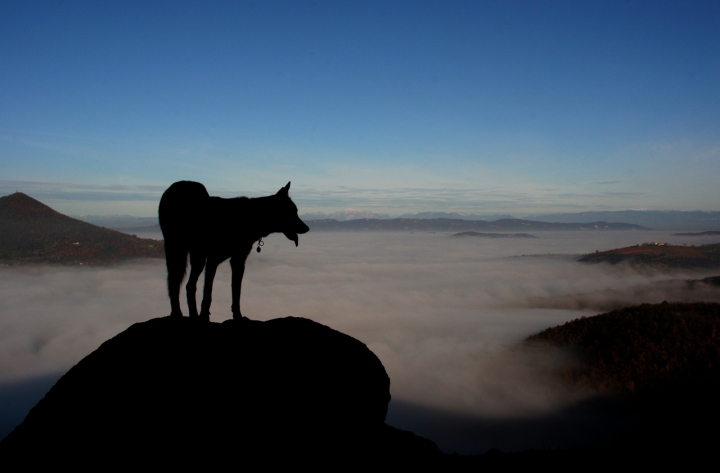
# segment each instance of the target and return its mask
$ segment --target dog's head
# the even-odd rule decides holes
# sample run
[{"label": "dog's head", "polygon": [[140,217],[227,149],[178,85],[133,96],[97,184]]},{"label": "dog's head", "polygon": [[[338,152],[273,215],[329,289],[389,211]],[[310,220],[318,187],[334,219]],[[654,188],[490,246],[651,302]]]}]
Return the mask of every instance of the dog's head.
[{"label": "dog's head", "polygon": [[298,247],[298,234],[303,234],[308,232],[309,228],[297,215],[298,210],[296,206],[289,197],[290,181],[286,186],[280,189],[275,196],[280,200],[279,208],[280,214],[280,230],[288,239],[294,241]]}]

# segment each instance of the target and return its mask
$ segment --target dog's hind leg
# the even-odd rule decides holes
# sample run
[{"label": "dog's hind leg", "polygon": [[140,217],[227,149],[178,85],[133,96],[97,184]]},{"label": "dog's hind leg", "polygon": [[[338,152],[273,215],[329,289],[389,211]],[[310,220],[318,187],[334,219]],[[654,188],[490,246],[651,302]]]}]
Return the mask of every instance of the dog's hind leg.
[{"label": "dog's hind leg", "polygon": [[230,259],[230,263],[232,270],[232,281],[231,285],[232,289],[232,304],[231,308],[234,320],[240,320],[242,316],[240,309],[240,302],[241,286],[244,273],[246,259],[248,255],[246,254],[242,257],[233,257]]},{"label": "dog's hind leg", "polygon": [[199,252],[190,250],[190,272],[186,286],[186,291],[189,314],[190,318],[199,316],[198,315],[196,299],[196,295],[197,281],[205,266],[206,260],[205,255]]},{"label": "dog's hind leg", "polygon": [[207,258],[205,270],[205,279],[203,291],[203,299],[201,305],[201,310],[199,316],[201,320],[209,321],[210,311],[210,307],[212,300],[212,291],[213,283],[217,268],[220,262],[210,258]]},{"label": "dog's hind leg", "polygon": [[180,288],[185,275],[187,263],[187,250],[181,245],[174,244],[167,241],[165,242],[166,264],[168,273],[167,280],[168,293],[170,298],[171,306],[171,317],[182,317],[182,313],[179,302]]}]

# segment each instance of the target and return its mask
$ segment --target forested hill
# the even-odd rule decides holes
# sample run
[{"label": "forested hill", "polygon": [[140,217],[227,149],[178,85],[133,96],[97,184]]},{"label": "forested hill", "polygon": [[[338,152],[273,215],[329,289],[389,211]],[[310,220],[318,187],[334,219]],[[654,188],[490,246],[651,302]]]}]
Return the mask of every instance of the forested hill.
[{"label": "forested hill", "polygon": [[527,342],[544,343],[571,350],[577,357],[579,363],[565,374],[573,382],[603,392],[618,392],[633,393],[673,386],[707,385],[720,386],[720,303],[670,303],[664,302],[660,304],[644,304],[590,317],[584,317],[546,330],[528,338]]},{"label": "forested hill", "polygon": [[23,193],[18,192],[0,198],[0,262],[6,264],[39,263],[86,264],[92,265],[109,264],[135,258],[164,258],[164,249],[162,241],[139,238],[77,220],[62,214]]},{"label": "forested hill", "polygon": [[589,254],[584,256],[579,261],[589,263],[598,263],[605,262],[613,264],[625,262],[638,266],[646,266],[672,268],[720,268],[720,244],[696,246],[687,246],[669,245],[662,243],[653,243],[634,246]]}]

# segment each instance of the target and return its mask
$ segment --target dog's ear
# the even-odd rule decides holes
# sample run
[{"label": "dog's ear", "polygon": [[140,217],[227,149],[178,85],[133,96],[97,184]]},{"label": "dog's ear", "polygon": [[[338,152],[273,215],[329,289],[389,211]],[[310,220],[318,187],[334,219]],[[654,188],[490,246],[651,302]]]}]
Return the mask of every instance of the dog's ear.
[{"label": "dog's ear", "polygon": [[289,183],[284,187],[279,190],[276,195],[285,195],[285,196],[289,195],[289,191],[291,182],[287,182]]}]

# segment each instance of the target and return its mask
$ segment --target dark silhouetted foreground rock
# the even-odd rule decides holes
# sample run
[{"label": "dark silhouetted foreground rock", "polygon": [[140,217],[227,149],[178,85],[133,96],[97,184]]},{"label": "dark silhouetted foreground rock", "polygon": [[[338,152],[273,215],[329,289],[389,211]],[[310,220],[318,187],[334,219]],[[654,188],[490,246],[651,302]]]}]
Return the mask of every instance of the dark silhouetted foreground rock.
[{"label": "dark silhouetted foreground rock", "polygon": [[0,456],[7,461],[61,465],[130,463],[148,461],[166,466],[181,466],[193,462],[242,465],[259,461],[268,464],[304,462],[330,462],[427,461],[440,456],[435,443],[385,425],[390,381],[380,361],[364,344],[348,336],[306,319],[289,317],[265,322],[249,321],[202,324],[188,319],[160,318],[137,324],[105,343],[70,370],[32,410],[25,420],[0,445]]}]

